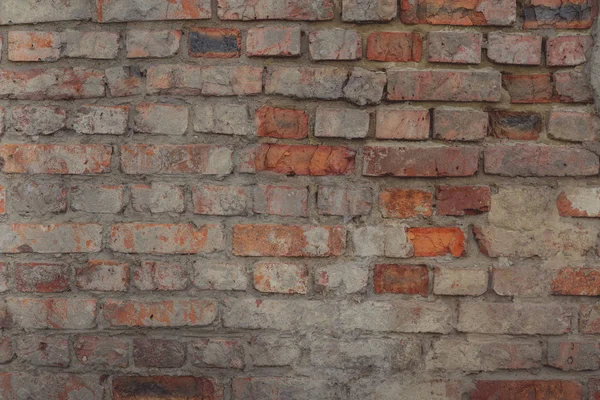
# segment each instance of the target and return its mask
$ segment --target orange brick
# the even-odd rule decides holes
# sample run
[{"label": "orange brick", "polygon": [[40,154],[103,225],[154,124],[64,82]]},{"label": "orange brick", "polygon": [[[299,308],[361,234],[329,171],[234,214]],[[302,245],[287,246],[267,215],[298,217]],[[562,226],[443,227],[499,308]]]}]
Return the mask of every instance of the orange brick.
[{"label": "orange brick", "polygon": [[443,256],[449,254],[455,257],[460,257],[465,255],[465,237],[464,233],[460,228],[454,227],[421,227],[417,228],[409,228],[407,236],[414,248],[414,257],[430,257]]}]

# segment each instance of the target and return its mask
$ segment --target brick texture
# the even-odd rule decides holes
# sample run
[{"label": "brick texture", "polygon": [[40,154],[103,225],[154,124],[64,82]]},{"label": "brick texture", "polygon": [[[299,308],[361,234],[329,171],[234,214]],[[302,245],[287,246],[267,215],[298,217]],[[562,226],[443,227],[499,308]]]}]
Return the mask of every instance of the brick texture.
[{"label": "brick texture", "polygon": [[0,0],[0,400],[398,400],[600,400],[600,305],[600,141],[598,0]]}]

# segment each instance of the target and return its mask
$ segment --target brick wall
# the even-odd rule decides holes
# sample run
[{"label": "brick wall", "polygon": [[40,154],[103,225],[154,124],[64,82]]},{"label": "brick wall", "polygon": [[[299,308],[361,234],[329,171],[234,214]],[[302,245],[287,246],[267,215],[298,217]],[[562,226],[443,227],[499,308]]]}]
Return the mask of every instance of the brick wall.
[{"label": "brick wall", "polygon": [[594,112],[595,88],[600,88],[599,52],[592,39],[597,0],[400,0],[0,0],[0,293],[0,400],[317,400],[600,400],[600,245],[600,121]]}]

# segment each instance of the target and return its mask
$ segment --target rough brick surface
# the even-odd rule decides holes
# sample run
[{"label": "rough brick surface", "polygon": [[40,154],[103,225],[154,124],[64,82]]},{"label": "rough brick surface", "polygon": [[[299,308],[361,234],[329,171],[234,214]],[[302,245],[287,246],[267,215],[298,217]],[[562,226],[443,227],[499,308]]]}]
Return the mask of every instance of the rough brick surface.
[{"label": "rough brick surface", "polygon": [[589,400],[600,400],[600,264],[600,90],[598,0],[0,0],[0,400]]}]

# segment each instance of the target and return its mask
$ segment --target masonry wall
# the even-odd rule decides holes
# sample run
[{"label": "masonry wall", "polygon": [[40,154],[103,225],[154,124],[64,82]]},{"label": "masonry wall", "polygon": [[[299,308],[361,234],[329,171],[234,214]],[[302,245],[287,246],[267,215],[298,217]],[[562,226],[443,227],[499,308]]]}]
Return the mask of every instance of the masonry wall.
[{"label": "masonry wall", "polygon": [[594,88],[600,85],[592,28],[597,11],[596,0],[340,0],[0,0],[1,61],[0,66],[0,400],[175,400],[443,400],[600,399],[600,242],[599,120],[594,113]]}]

